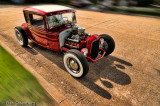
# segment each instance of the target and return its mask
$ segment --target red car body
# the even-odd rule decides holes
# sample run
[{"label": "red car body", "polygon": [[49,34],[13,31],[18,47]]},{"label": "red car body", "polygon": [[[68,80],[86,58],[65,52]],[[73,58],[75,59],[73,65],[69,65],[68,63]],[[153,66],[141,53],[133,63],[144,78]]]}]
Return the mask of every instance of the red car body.
[{"label": "red car body", "polygon": [[[45,22],[47,16],[51,16],[53,15],[66,13],[75,12],[75,10],[73,9],[61,10],[57,11],[47,12],[37,9],[30,7],[26,7],[28,8],[24,8],[23,12],[25,13],[23,14],[34,14],[39,15],[43,17],[43,20],[44,28],[37,27],[28,23],[24,23],[20,26],[24,29],[28,36],[28,38],[37,44],[48,49],[58,52],[66,51],[70,50],[68,49],[70,48],[60,47],[59,36],[60,32],[69,28],[72,28],[72,24],[70,23],[65,24],[58,26],[57,26],[50,30],[48,29],[47,28],[46,20]],[[104,53],[103,54],[100,58],[98,58],[96,59],[91,57],[91,53],[92,43],[97,40],[101,39],[100,38],[97,34],[95,34],[90,37],[86,37],[85,40],[86,41],[80,41],[80,43],[78,44],[73,43],[72,45],[77,46],[80,50],[84,48],[87,48],[88,50],[87,58],[93,62],[94,62],[104,57],[105,51],[102,49],[96,48]]]},{"label": "red car body", "polygon": [[83,27],[79,27],[75,25],[76,21],[75,10],[71,8],[63,6],[55,5],[50,5],[44,6],[36,6],[24,8],[23,12],[26,22],[21,25],[14,28],[16,37],[18,41],[21,46],[26,47],[28,44],[28,39],[45,48],[58,52],[65,52],[63,59],[64,65],[69,73],[73,76],[79,78],[83,77],[88,73],[89,69],[89,65],[87,59],[93,62],[97,61],[103,58],[105,56],[103,55],[108,55],[114,51],[115,45],[114,41],[112,37],[106,34],[97,35],[97,34],[90,35],[90,34],[85,33],[85,28]]},{"label": "red car body", "polygon": [[[27,33],[29,36],[28,36],[31,40],[39,45],[49,49],[52,50],[59,52],[61,52],[59,42],[59,33],[64,30],[72,27],[71,24],[59,26],[54,28],[51,30],[47,30],[46,26],[44,26],[44,29],[42,28],[37,27],[32,25],[29,23],[30,24],[24,23],[21,26]],[[47,12],[40,10],[30,7],[26,7],[28,8],[24,8],[23,12],[25,13],[25,12],[38,15],[42,16],[44,19],[48,16],[65,13],[70,12],[74,12],[76,11],[72,9],[68,10],[55,11],[51,12]],[[43,20],[44,25],[46,25],[46,21],[44,21]]]}]

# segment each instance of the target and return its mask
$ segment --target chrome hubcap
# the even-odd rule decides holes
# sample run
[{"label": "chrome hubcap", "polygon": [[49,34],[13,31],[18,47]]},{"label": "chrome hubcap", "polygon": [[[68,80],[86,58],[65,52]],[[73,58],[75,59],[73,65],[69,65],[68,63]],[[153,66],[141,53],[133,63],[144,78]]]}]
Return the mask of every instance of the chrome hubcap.
[{"label": "chrome hubcap", "polygon": [[78,72],[79,74],[79,66],[76,60],[71,58],[70,57],[67,61],[67,64],[69,68],[72,72],[77,74]]},{"label": "chrome hubcap", "polygon": [[71,60],[70,63],[71,68],[75,70],[78,70],[78,64],[73,60]]}]

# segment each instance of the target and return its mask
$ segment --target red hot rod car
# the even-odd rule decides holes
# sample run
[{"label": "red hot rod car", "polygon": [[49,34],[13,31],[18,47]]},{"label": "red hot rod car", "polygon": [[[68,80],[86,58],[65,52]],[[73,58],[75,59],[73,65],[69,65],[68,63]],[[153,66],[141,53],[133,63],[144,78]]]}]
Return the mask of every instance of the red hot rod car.
[{"label": "red hot rod car", "polygon": [[112,37],[106,34],[96,35],[98,34],[93,34],[93,35],[85,33],[85,29],[84,27],[80,27],[76,25],[76,19],[75,10],[71,8],[63,6],[55,5],[37,5],[39,6],[25,7],[23,11],[26,22],[21,25],[22,26],[15,27],[15,34],[18,41],[20,45],[24,47],[28,45],[28,39],[29,39],[39,45],[48,49],[58,52],[63,52],[65,53],[63,59],[65,67],[70,74],[75,77],[84,77],[88,72],[89,68],[88,61],[90,61],[94,62],[103,58],[103,56],[108,55],[113,52],[113,51],[115,47],[115,43]]}]

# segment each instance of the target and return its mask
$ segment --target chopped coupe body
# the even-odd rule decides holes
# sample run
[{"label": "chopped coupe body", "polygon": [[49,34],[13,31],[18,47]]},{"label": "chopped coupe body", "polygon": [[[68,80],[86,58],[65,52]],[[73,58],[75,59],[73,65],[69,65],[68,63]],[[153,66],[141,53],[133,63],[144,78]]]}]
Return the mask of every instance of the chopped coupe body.
[{"label": "chopped coupe body", "polygon": [[15,34],[17,39],[21,46],[25,46],[24,47],[28,45],[28,39],[38,44],[39,45],[51,50],[65,53],[64,58],[64,64],[67,70],[72,76],[77,77],[81,77],[85,76],[88,72],[89,68],[88,61],[90,61],[94,62],[104,57],[102,56],[108,55],[114,51],[115,45],[113,38],[111,36],[104,34],[100,35],[94,34],[92,35],[85,33],[85,29],[84,27],[80,27],[76,25],[76,19],[75,10],[71,8],[63,6],[57,5],[37,5],[39,6],[26,7],[23,11],[26,22],[21,25],[21,27],[15,27]]}]

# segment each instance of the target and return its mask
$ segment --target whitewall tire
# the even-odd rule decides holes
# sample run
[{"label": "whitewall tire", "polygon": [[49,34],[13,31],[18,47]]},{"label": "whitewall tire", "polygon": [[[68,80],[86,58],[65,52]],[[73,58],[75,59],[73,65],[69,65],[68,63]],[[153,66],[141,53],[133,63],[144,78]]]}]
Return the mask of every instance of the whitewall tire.
[{"label": "whitewall tire", "polygon": [[64,55],[63,62],[64,60],[64,65],[68,72],[74,77],[79,78],[83,77],[88,73],[89,67],[88,62],[86,58],[80,51],[76,50],[70,50]]}]

